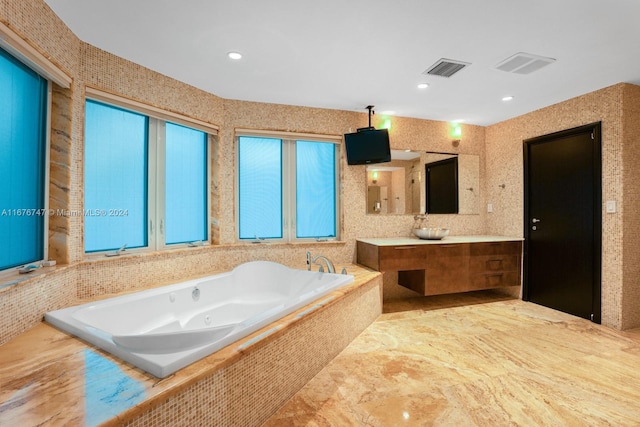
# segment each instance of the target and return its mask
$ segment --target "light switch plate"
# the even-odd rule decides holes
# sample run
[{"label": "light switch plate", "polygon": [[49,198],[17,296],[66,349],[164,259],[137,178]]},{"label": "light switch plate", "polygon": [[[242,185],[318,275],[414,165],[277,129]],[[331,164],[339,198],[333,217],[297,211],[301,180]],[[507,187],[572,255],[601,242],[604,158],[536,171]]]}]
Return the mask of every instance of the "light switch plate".
[{"label": "light switch plate", "polygon": [[493,205],[492,203],[488,203],[487,206],[487,211],[488,213],[492,213],[493,211]]},{"label": "light switch plate", "polygon": [[616,201],[614,200],[610,200],[606,201],[606,212],[609,213],[615,213],[616,211]]}]

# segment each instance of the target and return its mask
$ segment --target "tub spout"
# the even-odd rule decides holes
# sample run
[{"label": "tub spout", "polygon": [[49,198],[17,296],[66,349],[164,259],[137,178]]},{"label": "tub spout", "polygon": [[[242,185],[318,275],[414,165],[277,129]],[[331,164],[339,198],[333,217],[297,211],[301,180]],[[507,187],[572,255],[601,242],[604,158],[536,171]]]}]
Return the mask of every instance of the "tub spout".
[{"label": "tub spout", "polygon": [[319,265],[319,271],[324,273],[324,267],[320,261],[322,261],[326,264],[327,272],[331,273],[335,273],[335,268],[333,264],[329,259],[322,255],[318,255],[312,258],[311,259],[311,254],[307,251],[307,259],[308,269],[311,270],[311,263]]}]

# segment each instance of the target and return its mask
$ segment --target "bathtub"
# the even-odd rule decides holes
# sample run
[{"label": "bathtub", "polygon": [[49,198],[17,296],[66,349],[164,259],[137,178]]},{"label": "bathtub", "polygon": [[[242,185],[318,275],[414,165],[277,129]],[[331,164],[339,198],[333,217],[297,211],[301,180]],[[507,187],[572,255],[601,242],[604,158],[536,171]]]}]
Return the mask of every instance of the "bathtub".
[{"label": "bathtub", "polygon": [[277,263],[265,261],[254,261],[243,264],[228,272],[49,312],[45,314],[45,321],[110,353],[157,377],[162,378],[248,335],[290,313],[353,281],[354,276],[292,269]]}]

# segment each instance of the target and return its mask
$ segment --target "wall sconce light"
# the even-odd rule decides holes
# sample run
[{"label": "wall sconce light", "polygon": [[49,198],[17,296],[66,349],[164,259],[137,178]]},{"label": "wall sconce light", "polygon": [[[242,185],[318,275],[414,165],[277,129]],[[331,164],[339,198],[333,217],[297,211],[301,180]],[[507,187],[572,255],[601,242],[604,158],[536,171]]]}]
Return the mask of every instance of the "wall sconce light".
[{"label": "wall sconce light", "polygon": [[391,129],[391,118],[389,117],[383,117],[381,128],[389,130]]},{"label": "wall sconce light", "polygon": [[377,171],[373,171],[372,174],[372,183],[375,184],[377,183],[378,176],[378,172]]},{"label": "wall sconce light", "polygon": [[459,145],[461,138],[462,134],[462,130],[461,125],[459,122],[451,122],[450,125],[450,134],[453,139],[452,144],[455,148]]}]

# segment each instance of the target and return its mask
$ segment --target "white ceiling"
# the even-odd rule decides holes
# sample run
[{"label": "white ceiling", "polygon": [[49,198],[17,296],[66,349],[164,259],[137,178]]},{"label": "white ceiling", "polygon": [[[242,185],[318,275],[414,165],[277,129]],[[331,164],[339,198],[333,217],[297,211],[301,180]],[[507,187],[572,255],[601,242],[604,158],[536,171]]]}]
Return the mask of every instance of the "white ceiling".
[{"label": "white ceiling", "polygon": [[[488,125],[620,82],[640,84],[640,0],[332,0],[44,0],[82,41],[224,98],[366,112],[365,105],[373,104],[378,114],[389,109],[399,116],[448,121],[464,119],[466,123]],[[495,65],[519,51],[553,58],[557,61],[527,76],[495,70]],[[421,74],[442,57],[472,64],[450,78]],[[225,54],[237,50],[245,56],[239,61],[231,61]],[[425,91],[415,88],[421,81],[431,85]],[[510,102],[500,100],[505,95],[515,96]]]}]

